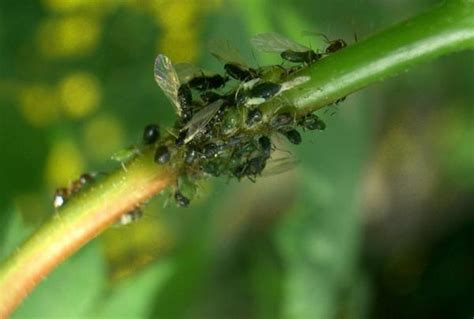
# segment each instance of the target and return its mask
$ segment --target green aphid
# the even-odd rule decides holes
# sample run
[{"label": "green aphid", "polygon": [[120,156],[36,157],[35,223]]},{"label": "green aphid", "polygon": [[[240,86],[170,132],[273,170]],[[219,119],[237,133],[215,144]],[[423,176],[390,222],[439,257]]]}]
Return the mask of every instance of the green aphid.
[{"label": "green aphid", "polygon": [[237,131],[239,127],[240,121],[240,117],[239,112],[233,111],[231,112],[227,112],[222,122],[222,127],[221,131],[223,135],[227,136],[231,135]]},{"label": "green aphid", "polygon": [[118,151],[114,153],[111,157],[111,159],[120,163],[124,169],[125,170],[126,170],[125,163],[126,163],[132,160],[138,155],[140,154],[140,151],[138,147],[134,146],[131,146],[124,149]]},{"label": "green aphid", "polygon": [[282,82],[288,74],[288,71],[283,67],[279,65],[272,65],[268,66],[264,66],[258,69],[259,71],[260,77],[263,81],[270,82],[279,83],[277,82]]}]

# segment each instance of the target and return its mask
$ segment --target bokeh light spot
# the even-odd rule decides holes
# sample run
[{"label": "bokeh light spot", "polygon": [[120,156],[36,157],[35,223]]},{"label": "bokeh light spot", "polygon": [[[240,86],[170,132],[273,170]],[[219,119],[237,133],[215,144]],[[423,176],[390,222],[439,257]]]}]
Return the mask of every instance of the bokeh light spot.
[{"label": "bokeh light spot", "polygon": [[101,28],[98,19],[91,16],[77,15],[75,16],[68,16],[57,18],[51,18],[43,21],[39,28],[38,38],[37,38],[40,50],[45,56],[53,58],[76,56],[80,56],[92,52],[97,46],[99,39]]},{"label": "bokeh light spot", "polygon": [[202,2],[196,1],[170,1],[165,3],[156,3],[152,10],[155,14],[157,24],[163,29],[162,34],[158,42],[158,50],[165,53],[174,61],[196,61],[200,49],[199,44],[199,32],[200,30],[198,21],[203,11]]},{"label": "bokeh light spot", "polygon": [[36,127],[44,127],[57,120],[59,114],[58,107],[58,99],[54,89],[44,85],[35,85],[28,86],[23,88],[19,96],[19,104],[22,115],[28,123]]},{"label": "bokeh light spot", "polygon": [[45,180],[50,189],[54,189],[63,186],[67,186],[70,182],[78,177],[84,170],[85,165],[83,156],[76,143],[70,139],[64,139],[55,143],[52,147],[47,157],[45,173]]},{"label": "bokeh light spot", "polygon": [[81,10],[91,10],[95,12],[100,11],[104,11],[104,9],[108,9],[120,3],[116,1],[104,0],[100,1],[80,0],[43,0],[42,2],[44,7],[52,11],[59,12],[71,12]]},{"label": "bokeh light spot", "polygon": [[118,119],[109,114],[103,114],[93,119],[86,124],[83,131],[83,139],[87,152],[93,159],[102,161],[108,159],[110,155],[119,149],[123,146],[124,134],[122,127]]},{"label": "bokeh light spot", "polygon": [[[164,36],[159,39],[158,46],[158,50],[161,52],[166,52],[172,61],[180,62],[185,61],[196,61],[198,55],[199,49],[199,44],[197,34],[193,32],[185,32],[178,34],[172,32],[164,33]],[[184,50],[181,48],[187,48]]]},{"label": "bokeh light spot", "polygon": [[81,72],[75,73],[66,76],[59,84],[59,89],[62,105],[66,114],[73,118],[81,118],[89,114],[97,108],[101,99],[101,90],[99,82],[92,74]]}]

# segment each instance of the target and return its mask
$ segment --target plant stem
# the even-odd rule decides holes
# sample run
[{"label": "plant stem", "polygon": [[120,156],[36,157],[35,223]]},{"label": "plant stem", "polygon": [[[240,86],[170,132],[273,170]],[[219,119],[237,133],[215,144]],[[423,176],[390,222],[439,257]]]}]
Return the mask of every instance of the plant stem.
[{"label": "plant stem", "polygon": [[0,318],[6,318],[23,299],[51,270],[114,222],[124,213],[131,210],[162,190],[174,180],[174,176],[154,163],[151,151],[147,151],[128,165],[125,170],[121,168],[103,179],[95,183],[88,189],[74,197],[57,213],[25,242],[0,268]]},{"label": "plant stem", "polygon": [[[368,85],[396,75],[413,66],[445,54],[468,49],[474,49],[474,0],[453,0],[435,8],[428,12],[406,21],[367,39],[349,46],[319,61],[312,66],[296,73],[293,77],[308,76],[310,80],[299,86],[282,94],[288,102],[296,107],[299,114],[306,114],[328,105],[343,97]],[[268,103],[263,109],[266,114],[272,114],[275,105]]]},{"label": "plant stem", "polygon": [[[329,56],[293,76],[309,76],[309,81],[282,94],[301,114],[312,112],[368,85],[399,73],[412,66],[441,55],[474,47],[474,0],[455,0],[445,4]],[[35,233],[12,255],[0,267],[0,318],[8,316],[23,299],[52,269],[115,221],[122,214],[130,210],[162,190],[176,180],[176,174],[172,169],[164,170],[154,163],[152,151],[150,149],[137,157],[125,170],[119,169],[74,198],[56,215]],[[275,106],[271,101],[261,107],[266,114],[275,114]]]}]

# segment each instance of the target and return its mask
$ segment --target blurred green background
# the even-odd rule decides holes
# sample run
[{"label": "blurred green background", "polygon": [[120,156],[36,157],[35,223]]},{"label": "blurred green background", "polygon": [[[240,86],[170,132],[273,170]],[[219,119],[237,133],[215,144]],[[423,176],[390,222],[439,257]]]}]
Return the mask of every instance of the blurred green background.
[{"label": "blurred green background", "polygon": [[[474,89],[474,55],[472,51],[444,57],[352,95],[335,109],[319,112],[329,126],[323,133],[304,133],[302,146],[293,147],[280,140],[280,148],[292,152],[301,162],[295,169],[277,176],[239,183],[222,179],[207,181],[190,208],[162,207],[168,197],[159,197],[146,206],[144,218],[131,226],[113,227],[98,237],[53,272],[20,307],[12,318],[447,318],[470,318],[474,313],[474,195]],[[174,119],[173,109],[153,80],[153,59],[161,51],[176,62],[189,61],[219,71],[223,69],[208,53],[205,44],[211,39],[228,39],[254,64],[277,63],[278,57],[251,52],[248,39],[257,32],[276,31],[308,45],[312,39],[300,35],[302,30],[322,31],[331,38],[343,38],[352,43],[356,33],[359,40],[429,8],[438,1],[304,0],[111,1],[63,0],[24,1],[4,0],[0,1],[0,205],[0,255],[2,259],[15,249],[16,245],[52,214],[51,197],[55,188],[65,185],[85,171],[109,171],[118,165],[109,159],[113,152],[140,141],[143,126],[152,122],[170,126]]]}]

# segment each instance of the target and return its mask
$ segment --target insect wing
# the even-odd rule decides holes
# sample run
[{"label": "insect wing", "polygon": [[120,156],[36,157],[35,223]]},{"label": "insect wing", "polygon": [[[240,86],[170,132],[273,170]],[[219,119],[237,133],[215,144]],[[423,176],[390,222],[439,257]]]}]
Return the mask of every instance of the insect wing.
[{"label": "insect wing", "polygon": [[196,113],[186,126],[182,130],[188,129],[187,135],[184,141],[186,143],[190,142],[201,130],[201,129],[205,127],[213,117],[222,105],[224,100],[217,100]]},{"label": "insect wing", "polygon": [[294,41],[274,32],[269,32],[267,33],[262,33],[258,34],[251,38],[251,43],[255,49],[264,52],[275,52],[280,53],[285,51],[290,50],[298,52],[305,52],[311,49],[298,43]]},{"label": "insect wing", "polygon": [[267,177],[276,175],[284,173],[294,168],[298,165],[299,161],[296,158],[292,157],[282,157],[284,158],[272,159],[267,162],[267,166],[264,171],[263,170],[262,176]]},{"label": "insect wing", "polygon": [[224,63],[233,62],[241,65],[242,66],[246,66],[247,64],[245,60],[237,49],[230,44],[229,41],[223,40],[216,40],[209,41],[209,50],[213,56],[219,60]]},{"label": "insect wing", "polygon": [[176,63],[178,64],[174,64],[174,68],[179,79],[180,83],[185,83],[192,79],[192,78],[196,76],[200,76],[202,74],[202,70],[196,66],[190,63]]},{"label": "insect wing", "polygon": [[163,54],[159,54],[155,61],[154,70],[154,74],[155,80],[160,87],[173,105],[175,109],[180,117],[182,113],[181,107],[178,100],[178,91],[180,84],[179,78],[169,58]]}]

